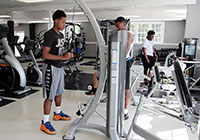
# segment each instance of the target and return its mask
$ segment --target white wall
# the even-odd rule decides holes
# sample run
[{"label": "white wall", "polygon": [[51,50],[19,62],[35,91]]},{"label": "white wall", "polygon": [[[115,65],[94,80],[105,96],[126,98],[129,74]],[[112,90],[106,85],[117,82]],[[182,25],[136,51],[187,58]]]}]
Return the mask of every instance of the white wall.
[{"label": "white wall", "polygon": [[185,29],[185,20],[183,21],[169,21],[165,22],[165,28],[164,39],[164,43],[177,43],[181,42],[184,37]]},{"label": "white wall", "polygon": [[48,24],[46,23],[42,24],[41,22],[40,24],[36,24],[35,27],[35,35],[38,35],[40,31],[45,30],[47,31],[48,29]]},{"label": "white wall", "polygon": [[[199,38],[200,40],[200,15],[199,17],[200,9],[200,0],[196,0],[197,4],[195,5],[188,5],[188,9],[186,21],[185,36],[185,38]],[[197,59],[200,59],[200,41],[198,41],[197,55]]]},{"label": "white wall", "polygon": [[85,48],[86,46],[86,49],[84,53],[86,57],[96,57],[97,48],[95,43],[96,41],[96,37],[92,27],[90,23],[88,22],[83,22],[85,23],[81,23],[81,27],[83,27],[83,32],[87,33],[86,34],[86,42],[92,42],[89,44],[86,43]]},{"label": "white wall", "polygon": [[25,36],[26,36],[30,37],[29,26],[29,24],[18,24],[18,27],[14,27],[14,30],[17,31],[24,31],[25,32]]},{"label": "white wall", "polygon": [[188,8],[186,21],[185,36],[185,38],[199,38],[200,40],[200,15],[199,17],[200,9],[200,0],[196,0],[197,4],[195,5],[188,5]]}]

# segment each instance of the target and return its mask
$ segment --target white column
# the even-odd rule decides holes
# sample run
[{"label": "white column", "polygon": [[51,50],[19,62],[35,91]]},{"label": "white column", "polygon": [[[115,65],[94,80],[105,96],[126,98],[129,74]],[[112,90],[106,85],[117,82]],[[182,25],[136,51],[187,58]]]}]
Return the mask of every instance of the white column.
[{"label": "white column", "polygon": [[188,5],[188,8],[186,21],[185,34],[185,38],[199,38],[200,40],[200,15],[199,17],[200,9],[200,0],[196,0],[196,4],[192,5]]},{"label": "white column", "polygon": [[52,21],[52,10],[49,10],[49,19],[48,30],[51,29],[53,25],[51,24],[53,24]]}]

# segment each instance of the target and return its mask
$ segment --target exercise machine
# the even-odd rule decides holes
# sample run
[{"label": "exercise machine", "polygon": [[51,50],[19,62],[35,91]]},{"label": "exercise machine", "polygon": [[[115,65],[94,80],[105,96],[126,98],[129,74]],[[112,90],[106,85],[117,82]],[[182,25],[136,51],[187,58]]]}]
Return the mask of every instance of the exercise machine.
[{"label": "exercise machine", "polygon": [[42,74],[41,70],[40,70],[34,55],[33,56],[33,51],[32,51],[35,45],[34,41],[32,40],[27,40],[25,45],[25,49],[24,51],[28,54],[29,54],[31,58],[33,63],[29,63],[27,68],[26,75],[28,84],[29,83],[38,85],[42,85]]},{"label": "exercise machine", "polygon": [[68,50],[70,50],[74,55],[74,60],[75,62],[79,62],[83,60],[84,56],[83,51],[85,50],[85,46],[86,38],[85,33],[83,31],[83,26],[82,28],[80,24],[79,24],[68,22],[67,24],[66,22],[65,33],[66,40],[65,44]]},{"label": "exercise machine", "polygon": [[74,121],[68,129],[66,133],[63,137],[64,140],[70,140],[75,139],[75,135],[74,137],[75,131],[76,131],[80,128],[89,128],[98,130],[102,132],[104,132],[105,129],[100,126],[98,126],[91,124],[91,125],[87,122],[90,117],[95,111],[97,107],[102,96],[104,86],[106,77],[106,68],[105,49],[105,42],[101,33],[100,29],[92,12],[85,3],[81,0],[74,0],[79,6],[85,14],[90,22],[95,33],[96,37],[100,52],[100,75],[98,87],[92,103],[93,104],[89,106],[84,116],[80,119]]},{"label": "exercise machine", "polygon": [[182,55],[179,57],[183,57],[188,56],[190,57],[190,60],[195,59],[197,54],[197,47],[198,39],[196,38],[184,38],[183,40],[179,45],[179,47],[181,54],[178,55]]},{"label": "exercise machine", "polygon": [[46,31],[47,30],[43,30],[41,31],[36,35],[35,40],[35,47],[33,49],[33,53],[36,58],[41,58],[42,56],[42,51],[44,39],[44,35]]},{"label": "exercise machine", "polygon": [[[148,98],[154,93],[150,93],[148,96],[141,95],[139,104],[137,107],[135,115],[132,122],[131,128],[128,133],[128,137],[129,139],[132,132],[133,131],[139,135],[143,138],[150,140],[161,140],[161,138],[157,136],[152,134],[137,124],[137,121],[139,116],[143,109],[145,109],[156,110],[152,108],[152,104],[156,105],[156,107],[155,107],[157,112],[167,115],[172,118],[184,123],[186,127],[190,128],[191,132],[197,135],[198,136],[198,140],[200,139],[199,134],[199,104],[198,104],[192,100],[192,97],[186,83],[182,70],[178,61],[177,61],[172,65],[174,66],[173,77],[176,85],[178,98],[179,98],[181,106],[181,112],[179,111],[174,110],[174,108],[169,108],[156,104]],[[147,106],[149,106],[150,103],[151,108]],[[147,104],[146,106],[144,105]]]},{"label": "exercise machine", "polygon": [[0,87],[6,90],[11,91],[15,94],[22,94],[31,90],[31,88],[26,88],[26,76],[24,71],[21,65],[14,55],[6,39],[8,28],[1,26],[0,27],[0,43],[4,50],[5,51],[1,54],[0,65],[0,73],[1,77],[0,82]]}]

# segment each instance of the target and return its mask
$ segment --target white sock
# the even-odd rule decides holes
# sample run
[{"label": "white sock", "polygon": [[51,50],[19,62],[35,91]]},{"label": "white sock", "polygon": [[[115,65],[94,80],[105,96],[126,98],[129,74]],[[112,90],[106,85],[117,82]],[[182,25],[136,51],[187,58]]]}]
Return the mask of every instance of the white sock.
[{"label": "white sock", "polygon": [[128,114],[128,109],[124,109],[124,114]]},{"label": "white sock", "polygon": [[61,111],[61,106],[57,107],[56,108],[56,114],[59,114]]},{"label": "white sock", "polygon": [[49,121],[49,115],[44,115],[44,123],[45,123]]}]

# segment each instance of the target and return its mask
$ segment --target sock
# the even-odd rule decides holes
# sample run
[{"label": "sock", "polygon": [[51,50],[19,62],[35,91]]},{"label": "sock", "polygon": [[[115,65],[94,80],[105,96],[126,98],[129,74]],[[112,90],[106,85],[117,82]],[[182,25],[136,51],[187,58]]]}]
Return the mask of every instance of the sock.
[{"label": "sock", "polygon": [[128,109],[124,109],[124,114],[128,114]]},{"label": "sock", "polygon": [[97,88],[93,88],[93,91],[96,92]]},{"label": "sock", "polygon": [[57,106],[59,107],[56,107],[56,114],[59,114],[61,111],[61,106]]},{"label": "sock", "polygon": [[49,115],[44,115],[44,121],[43,119],[44,123],[45,123],[49,121]]}]

